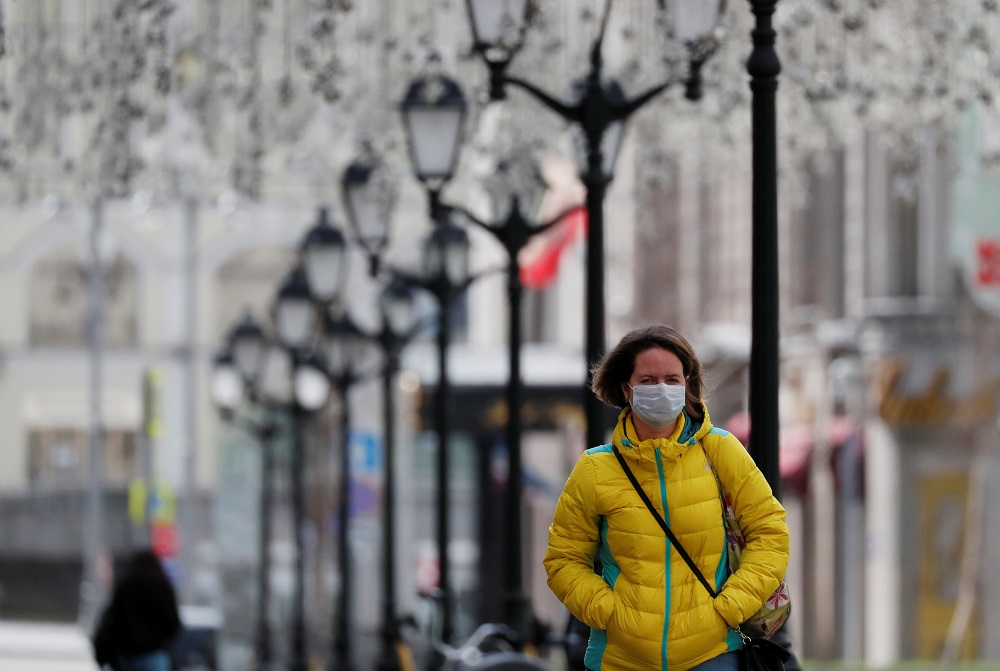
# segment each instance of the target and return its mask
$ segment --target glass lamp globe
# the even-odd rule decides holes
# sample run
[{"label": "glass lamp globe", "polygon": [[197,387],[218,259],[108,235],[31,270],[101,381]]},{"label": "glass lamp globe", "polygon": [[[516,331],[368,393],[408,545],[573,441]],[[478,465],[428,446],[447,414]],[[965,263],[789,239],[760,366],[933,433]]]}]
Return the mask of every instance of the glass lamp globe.
[{"label": "glass lamp globe", "polygon": [[226,352],[217,356],[214,361],[211,381],[210,392],[213,403],[220,409],[230,411],[235,409],[239,404],[243,396],[244,386],[244,381],[234,362],[233,356]]},{"label": "glass lamp globe", "polygon": [[469,277],[469,239],[464,230],[449,221],[435,227],[425,243],[425,277],[430,280],[442,279],[454,287],[463,286]]},{"label": "glass lamp globe", "polygon": [[302,265],[309,293],[314,299],[322,303],[331,303],[336,299],[344,284],[347,245],[345,237],[340,230],[330,224],[328,210],[320,208],[316,225],[306,233],[300,246]]},{"label": "glass lamp globe", "polygon": [[491,62],[509,59],[520,45],[520,38],[527,20],[528,0],[467,0],[466,4],[473,32],[473,45],[476,50],[482,52]]},{"label": "glass lamp globe", "polygon": [[294,379],[294,395],[296,403],[302,408],[310,412],[318,411],[325,406],[330,394],[330,381],[323,361],[316,353],[310,353],[300,358],[295,368]]},{"label": "glass lamp globe", "polygon": [[264,330],[248,311],[239,323],[232,329],[227,338],[228,346],[228,351],[232,353],[233,363],[244,381],[254,385],[259,369],[261,357],[266,341],[266,336]]},{"label": "glass lamp globe", "polygon": [[274,304],[273,317],[279,338],[286,347],[296,348],[306,345],[312,338],[316,311],[305,275],[301,268],[296,268],[286,279],[279,291]]},{"label": "glass lamp globe", "polygon": [[398,276],[393,276],[381,294],[380,301],[385,325],[394,336],[401,337],[407,335],[414,326],[414,299],[412,287],[404,280]]},{"label": "glass lamp globe", "polygon": [[425,183],[446,182],[451,178],[457,161],[460,142],[466,114],[467,104],[461,89],[455,81],[441,74],[418,77],[412,81],[400,106],[414,170],[418,178]]},{"label": "glass lamp globe", "polygon": [[344,202],[349,221],[362,247],[371,254],[379,254],[387,245],[390,219],[398,197],[398,185],[390,178],[385,167],[368,151],[349,165],[342,176],[341,185]]},{"label": "glass lamp globe", "polygon": [[694,44],[711,38],[725,7],[725,0],[672,0],[668,5],[670,13],[670,19],[674,35],[677,39],[687,44]]},{"label": "glass lamp globe", "polygon": [[335,378],[344,378],[359,369],[360,364],[364,362],[368,350],[369,339],[346,313],[336,316],[328,315],[324,327],[324,351],[329,373]]}]

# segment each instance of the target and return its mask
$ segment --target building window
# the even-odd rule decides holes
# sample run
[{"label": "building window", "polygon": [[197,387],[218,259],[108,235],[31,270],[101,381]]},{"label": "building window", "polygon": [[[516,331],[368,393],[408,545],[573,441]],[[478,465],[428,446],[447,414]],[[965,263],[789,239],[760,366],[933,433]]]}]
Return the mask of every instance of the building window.
[{"label": "building window", "polygon": [[[36,263],[31,272],[29,283],[29,341],[32,347],[84,347],[87,342],[86,322],[88,306],[86,265],[76,247],[64,247],[53,251]],[[105,268],[102,311],[103,343],[111,347],[134,347],[137,343],[138,290],[136,268],[118,254]]]},{"label": "building window", "polygon": [[[85,428],[65,428],[32,429],[28,431],[28,479],[31,487],[48,488],[66,486],[78,487],[87,480],[89,473],[89,430]],[[105,429],[104,464],[101,475],[102,483],[122,485],[138,475],[138,436],[136,431],[119,429]]]},{"label": "building window", "polygon": [[845,275],[844,262],[845,246],[844,236],[845,208],[844,153],[839,150],[807,159],[805,167],[806,194],[798,225],[792,234],[790,242],[794,281],[789,285],[790,305],[795,308],[814,308],[825,318],[841,318],[844,313],[844,295]]},{"label": "building window", "polygon": [[918,212],[920,165],[918,159],[909,159],[905,158],[898,158],[891,163],[891,174],[889,212],[887,223],[890,249],[895,250],[894,258],[890,257],[894,272],[889,275],[889,295],[911,297],[919,295],[918,265],[919,253]]}]

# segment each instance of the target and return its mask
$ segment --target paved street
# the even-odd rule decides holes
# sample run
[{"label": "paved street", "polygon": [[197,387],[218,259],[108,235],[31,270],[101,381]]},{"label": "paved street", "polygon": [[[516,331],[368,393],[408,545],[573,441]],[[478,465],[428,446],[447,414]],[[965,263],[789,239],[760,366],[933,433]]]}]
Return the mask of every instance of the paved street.
[{"label": "paved street", "polygon": [[90,644],[85,634],[76,625],[0,621],[0,671],[97,671],[97,667],[92,658]]},{"label": "paved street", "polygon": [[[37,623],[4,621],[0,620],[0,671],[99,671],[92,659],[89,641],[83,632],[75,625],[67,624]],[[880,671],[952,671],[957,668],[966,671],[1000,671],[1000,664],[978,663],[950,666],[924,662],[906,662]],[[806,661],[803,665],[804,671],[868,671],[864,665],[838,661],[825,662],[817,661]]]}]

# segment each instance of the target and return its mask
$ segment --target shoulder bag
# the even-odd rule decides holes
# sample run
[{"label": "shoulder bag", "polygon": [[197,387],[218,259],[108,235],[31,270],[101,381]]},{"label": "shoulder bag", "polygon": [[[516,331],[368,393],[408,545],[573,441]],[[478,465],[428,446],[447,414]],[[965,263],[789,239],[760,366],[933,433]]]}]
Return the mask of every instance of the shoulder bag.
[{"label": "shoulder bag", "polygon": [[[790,659],[790,653],[779,645],[762,636],[752,635],[744,632],[742,624],[737,630],[744,642],[743,667],[749,671],[784,671],[784,663]],[[641,487],[616,446],[612,445],[613,452],[631,483],[670,541],[694,574],[713,599],[717,598],[717,593],[712,587],[673,533]],[[726,536],[728,544],[729,530],[727,522]],[[725,512],[727,507],[723,496],[723,507]]]}]

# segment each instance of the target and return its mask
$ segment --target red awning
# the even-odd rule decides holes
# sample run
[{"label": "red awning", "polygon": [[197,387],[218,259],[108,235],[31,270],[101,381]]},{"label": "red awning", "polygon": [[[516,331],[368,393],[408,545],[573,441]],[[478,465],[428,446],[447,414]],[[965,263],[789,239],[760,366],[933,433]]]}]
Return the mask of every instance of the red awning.
[{"label": "red awning", "polygon": [[[783,482],[790,487],[801,497],[807,493],[809,478],[809,466],[815,442],[814,437],[814,427],[810,424],[797,424],[782,427],[779,432],[779,467]],[[846,417],[838,416],[831,419],[827,439],[828,443],[835,449],[842,445],[855,432],[855,427]],[[740,412],[721,423],[720,427],[734,434],[744,445],[748,446],[750,427],[749,413]]]}]

